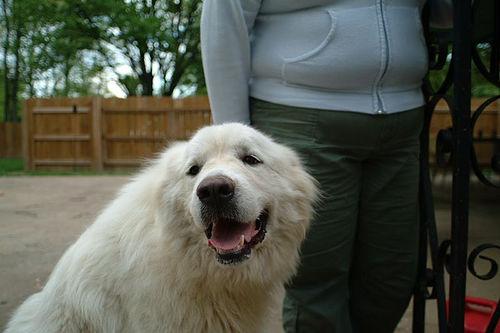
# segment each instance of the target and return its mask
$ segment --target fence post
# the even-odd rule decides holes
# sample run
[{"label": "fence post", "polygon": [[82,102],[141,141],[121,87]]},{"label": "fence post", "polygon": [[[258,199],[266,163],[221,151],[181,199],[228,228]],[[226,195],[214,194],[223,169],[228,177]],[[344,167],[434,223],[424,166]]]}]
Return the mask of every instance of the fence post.
[{"label": "fence post", "polygon": [[31,110],[29,106],[29,100],[25,100],[23,105],[22,118],[22,146],[24,165],[24,170],[32,170],[32,166],[31,145],[32,145],[31,138]]},{"label": "fence post", "polygon": [[102,137],[102,97],[96,96],[92,98],[91,118],[92,138],[92,148],[93,153],[92,162],[92,168],[96,171],[103,171],[103,167],[102,144],[103,146]]}]

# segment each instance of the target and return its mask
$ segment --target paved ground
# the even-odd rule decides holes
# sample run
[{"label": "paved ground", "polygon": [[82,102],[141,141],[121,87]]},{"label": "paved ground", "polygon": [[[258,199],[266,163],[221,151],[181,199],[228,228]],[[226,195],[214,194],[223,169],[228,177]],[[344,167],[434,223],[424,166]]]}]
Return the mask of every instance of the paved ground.
[{"label": "paved ground", "polygon": [[[5,324],[11,312],[29,295],[37,291],[45,282],[51,270],[63,252],[92,221],[97,214],[112,197],[120,186],[126,182],[127,177],[119,176],[107,176],[85,177],[18,177],[0,178],[0,331]],[[500,196],[479,186],[473,186],[471,203],[470,234],[470,246],[486,242],[500,243]],[[449,234],[449,196],[451,192],[447,180],[437,180],[436,202],[438,225],[441,238]],[[500,296],[500,275],[487,283],[474,278],[468,279],[469,294],[496,299]],[[428,332],[436,332],[435,305],[428,303]],[[410,332],[411,322],[410,309],[398,328],[397,332]],[[500,262],[500,252],[490,254]]]},{"label": "paved ground", "polygon": [[[469,251],[480,244],[489,243],[500,245],[500,190],[486,187],[473,178],[471,183],[469,227]],[[451,220],[450,206],[451,196],[451,175],[437,175],[434,179],[434,191],[437,225],[439,241],[450,238]],[[500,272],[496,277],[488,281],[479,280],[471,274],[467,272],[467,295],[475,296],[495,300],[500,299]],[[426,332],[438,332],[437,325],[436,301],[428,301],[426,311]],[[402,320],[396,332],[411,332],[411,305]],[[486,273],[489,269],[489,264],[480,259],[476,261],[476,269],[478,273]],[[500,250],[490,250],[482,253],[496,260],[500,265]],[[445,282],[447,291],[449,284],[447,278]]]},{"label": "paved ground", "polygon": [[93,220],[98,213],[114,195],[119,187],[126,182],[127,177],[112,177],[108,176],[88,177],[16,177],[0,178],[0,332],[5,324],[10,314],[25,298],[38,290],[43,285],[54,266],[64,251]]}]

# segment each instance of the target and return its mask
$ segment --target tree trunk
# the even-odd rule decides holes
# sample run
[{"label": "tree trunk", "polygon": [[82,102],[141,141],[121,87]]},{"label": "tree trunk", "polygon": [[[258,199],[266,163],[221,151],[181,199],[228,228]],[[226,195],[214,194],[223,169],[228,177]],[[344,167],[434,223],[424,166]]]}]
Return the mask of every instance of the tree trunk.
[{"label": "tree trunk", "polygon": [[[151,71],[152,71],[152,65],[150,66],[150,70],[148,71],[145,60],[145,56],[147,55],[147,51],[143,51],[140,47],[140,63],[141,71],[140,75],[138,75],[143,90],[142,93],[143,96],[152,96],[153,94],[153,79],[154,77]],[[152,55],[150,58],[151,62],[153,62]],[[144,48],[148,46],[143,46]]]},{"label": "tree trunk", "polygon": [[[4,60],[3,64],[4,70],[5,97],[4,106],[4,121],[9,122],[15,122],[20,120],[17,113],[19,84],[20,76],[20,61],[19,63],[22,32],[20,26],[15,21],[12,7],[10,7],[11,13],[11,18],[9,18],[9,14],[7,9],[11,4],[6,0],[2,0],[3,12],[6,34],[4,44]],[[9,54],[13,56],[14,64],[12,70],[9,66],[8,58]],[[15,32],[13,44],[11,45],[10,39],[12,36],[12,32]],[[14,20],[14,23],[10,20]]]},{"label": "tree trunk", "polygon": [[9,114],[10,106],[10,87],[9,72],[9,68],[7,59],[10,49],[10,24],[8,15],[7,10],[7,5],[8,5],[6,0],[2,0],[3,14],[5,25],[5,39],[3,44],[4,48],[4,59],[3,63],[4,77],[4,106],[3,104],[4,110],[4,121],[10,121],[10,112]]},{"label": "tree trunk", "polygon": [[[185,66],[183,66],[179,64],[180,65],[176,65],[174,72],[171,77],[170,82],[168,82],[168,89],[164,92],[165,96],[172,96],[173,93],[175,89],[179,83],[183,75],[185,70]],[[167,81],[165,81],[164,84],[167,85]]]},{"label": "tree trunk", "polygon": [[69,78],[71,66],[67,60],[64,65],[64,69],[63,88],[62,94],[64,97],[68,97],[70,90],[70,78]]},{"label": "tree trunk", "polygon": [[11,96],[10,109],[11,121],[18,122],[20,118],[17,111],[18,105],[18,98],[20,75],[20,57],[21,39],[22,35],[21,31],[19,27],[17,27],[16,32],[16,39],[14,45],[15,48],[14,53],[15,64],[14,67],[14,76],[12,82],[12,92]]},{"label": "tree trunk", "polygon": [[145,96],[152,96],[153,94],[153,77],[152,73],[148,73],[145,73],[140,76],[142,88],[143,88],[142,95]]},{"label": "tree trunk", "polygon": [[28,86],[29,98],[31,98],[35,97],[35,88],[33,83],[34,81],[33,76],[33,72],[31,68],[30,69],[28,75]]},{"label": "tree trunk", "polygon": [[9,116],[10,118],[10,112],[9,114],[10,106],[10,82],[8,74],[8,69],[7,61],[4,61],[4,101],[3,105],[4,109],[4,121],[10,121]]}]

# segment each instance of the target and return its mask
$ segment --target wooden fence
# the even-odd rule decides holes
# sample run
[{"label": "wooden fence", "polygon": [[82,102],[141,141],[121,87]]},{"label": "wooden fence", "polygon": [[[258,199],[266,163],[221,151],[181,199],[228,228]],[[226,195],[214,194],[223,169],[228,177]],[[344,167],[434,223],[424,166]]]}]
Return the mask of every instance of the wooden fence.
[{"label": "wooden fence", "polygon": [[[62,170],[73,169],[90,169],[94,170],[111,169],[138,166],[144,160],[160,150],[170,141],[186,139],[199,128],[212,122],[207,97],[196,97],[180,99],[149,97],[133,97],[128,99],[88,97],[87,98],[35,99],[26,101],[24,110],[23,147],[26,168],[31,170],[42,169]],[[480,117],[474,133],[476,150],[481,164],[489,164],[492,154],[500,149],[498,142],[500,131],[499,103],[493,103]],[[445,103],[438,103],[431,125],[431,155],[434,150],[437,131],[451,126],[451,117]],[[476,99],[472,101],[472,109],[476,110],[483,100]],[[11,132],[10,137],[17,138],[14,128],[3,133]],[[10,145],[0,141],[2,148]],[[13,139],[19,146],[21,140]],[[431,156],[431,163],[435,159]],[[17,148],[8,148],[12,151]]]},{"label": "wooden fence", "polygon": [[62,170],[67,169],[85,169],[100,170],[140,165],[143,160],[150,157],[171,141],[186,139],[199,128],[212,122],[207,97],[196,97],[183,99],[134,97],[126,99],[113,98],[87,97],[89,98],[35,99],[26,101],[24,111],[24,154],[26,168],[31,170],[42,169]]},{"label": "wooden fence", "polygon": [[22,156],[22,142],[21,127],[21,123],[0,123],[0,158],[18,158]]}]

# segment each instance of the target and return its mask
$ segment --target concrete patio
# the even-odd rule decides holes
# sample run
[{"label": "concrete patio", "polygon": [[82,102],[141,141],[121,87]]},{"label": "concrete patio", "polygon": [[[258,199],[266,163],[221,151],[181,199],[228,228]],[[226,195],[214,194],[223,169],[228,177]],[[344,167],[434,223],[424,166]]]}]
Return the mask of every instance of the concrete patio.
[{"label": "concrete patio", "polygon": [[[127,180],[127,176],[60,176],[58,177],[10,177],[0,178],[0,329],[4,326],[12,312],[26,297],[40,289],[63,252],[93,220],[100,211]],[[500,244],[500,195],[498,190],[490,190],[473,180],[470,207],[470,228],[469,249],[484,242]],[[449,176],[437,176],[435,179],[436,214],[440,239],[448,238],[450,227],[450,200],[451,190]],[[468,294],[495,300],[500,296],[500,275],[489,281],[481,281],[468,274]],[[427,332],[437,332],[437,327],[435,302],[428,302]],[[397,332],[411,332],[411,306],[398,327]],[[500,252],[490,251],[490,256],[500,261]],[[488,267],[478,263],[478,271],[484,270]]]}]

